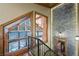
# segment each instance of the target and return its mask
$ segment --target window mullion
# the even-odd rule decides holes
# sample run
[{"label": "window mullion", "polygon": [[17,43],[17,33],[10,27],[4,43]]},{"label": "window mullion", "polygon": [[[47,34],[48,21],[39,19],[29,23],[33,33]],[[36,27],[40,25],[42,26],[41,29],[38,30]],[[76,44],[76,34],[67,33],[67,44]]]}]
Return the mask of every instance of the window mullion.
[{"label": "window mullion", "polygon": [[20,32],[18,30],[18,49],[20,49]]}]

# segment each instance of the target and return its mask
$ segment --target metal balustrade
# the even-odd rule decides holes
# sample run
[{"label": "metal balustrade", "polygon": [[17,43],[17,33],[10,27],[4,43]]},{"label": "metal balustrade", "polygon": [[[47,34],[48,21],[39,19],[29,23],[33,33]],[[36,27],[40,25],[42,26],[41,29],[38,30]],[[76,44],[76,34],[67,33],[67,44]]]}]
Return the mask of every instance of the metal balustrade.
[{"label": "metal balustrade", "polygon": [[32,54],[34,56],[58,56],[58,54],[49,47],[41,40],[37,38],[29,36],[28,37],[28,49]]}]

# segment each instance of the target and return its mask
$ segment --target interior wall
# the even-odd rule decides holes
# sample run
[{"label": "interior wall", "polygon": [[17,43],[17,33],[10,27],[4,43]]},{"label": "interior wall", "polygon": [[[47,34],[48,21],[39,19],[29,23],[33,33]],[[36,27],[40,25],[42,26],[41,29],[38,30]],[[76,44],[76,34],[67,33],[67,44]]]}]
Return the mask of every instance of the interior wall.
[{"label": "interior wall", "polygon": [[[79,3],[77,3],[77,19],[78,19],[77,23],[78,22],[78,33],[79,33]],[[77,43],[77,49],[78,50],[77,53],[79,57],[79,39]],[[79,35],[79,34],[78,34]]]},{"label": "interior wall", "polygon": [[66,38],[67,42],[67,48],[66,46],[67,50],[67,54],[68,56],[72,56],[73,54],[73,56],[77,54],[75,54],[76,50],[75,45],[76,45],[75,36],[77,35],[76,32],[76,11],[75,4],[69,3],[71,4],[65,4],[67,3],[63,4],[54,9],[52,9],[52,18],[53,16],[52,21],[53,19],[52,23],[53,21],[52,25],[53,27],[52,28],[53,32],[52,30],[52,36],[53,34],[52,39],[55,40],[53,38],[59,34],[57,33],[61,33],[60,32],[64,34],[67,39]]},{"label": "interior wall", "polygon": [[[50,8],[48,8],[38,5],[30,3],[1,3],[0,6],[0,25],[9,21],[19,16],[29,12],[32,11],[36,11],[47,16],[48,18],[48,41],[47,45],[50,46],[50,36],[51,38],[50,33],[50,23],[51,25],[50,20]],[[0,49],[1,49],[1,48],[0,47]]]}]

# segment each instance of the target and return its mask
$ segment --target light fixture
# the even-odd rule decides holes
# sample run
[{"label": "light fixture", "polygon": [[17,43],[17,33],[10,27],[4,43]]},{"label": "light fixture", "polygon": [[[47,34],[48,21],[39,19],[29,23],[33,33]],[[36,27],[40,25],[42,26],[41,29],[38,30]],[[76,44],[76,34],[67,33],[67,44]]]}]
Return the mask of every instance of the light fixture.
[{"label": "light fixture", "polygon": [[62,37],[62,33],[60,31],[59,33],[59,37],[61,38]]},{"label": "light fixture", "polygon": [[77,37],[74,39],[79,40],[79,36],[75,36]]}]

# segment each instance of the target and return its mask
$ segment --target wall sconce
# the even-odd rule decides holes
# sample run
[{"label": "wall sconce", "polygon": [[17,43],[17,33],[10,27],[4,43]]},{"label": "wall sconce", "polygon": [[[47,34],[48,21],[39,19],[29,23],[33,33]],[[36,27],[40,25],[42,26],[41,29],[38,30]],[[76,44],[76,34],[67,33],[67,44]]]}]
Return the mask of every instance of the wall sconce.
[{"label": "wall sconce", "polygon": [[77,37],[74,39],[79,40],[79,36],[75,36]]},{"label": "wall sconce", "polygon": [[61,38],[62,37],[62,33],[60,31],[59,33],[59,37]]}]

